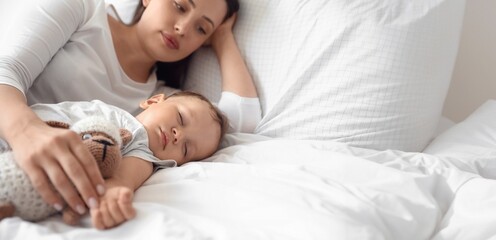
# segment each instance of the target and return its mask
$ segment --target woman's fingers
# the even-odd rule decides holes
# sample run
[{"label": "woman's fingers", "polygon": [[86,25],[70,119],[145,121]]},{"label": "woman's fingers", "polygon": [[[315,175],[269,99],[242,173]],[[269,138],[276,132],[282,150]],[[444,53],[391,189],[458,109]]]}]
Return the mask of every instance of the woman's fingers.
[{"label": "woman's fingers", "polygon": [[[53,160],[44,162],[44,167],[47,175],[54,187],[61,196],[70,207],[75,211],[80,214],[85,214],[86,210],[85,204],[76,190],[67,175],[75,175],[75,173],[66,173],[63,169],[59,164],[64,161],[72,161],[70,160],[60,160],[57,162],[54,158]],[[68,157],[66,156],[60,156],[63,159]]]},{"label": "woman's fingers", "polygon": [[64,204],[64,200],[60,197],[53,188],[49,181],[48,177],[42,169],[35,165],[30,164],[26,164],[24,171],[29,172],[28,176],[34,188],[40,195],[44,201],[52,206],[60,212],[63,208]]},{"label": "woman's fingers", "polygon": [[104,180],[99,169],[98,165],[96,161],[87,148],[88,147],[81,143],[74,147],[74,152],[76,156],[80,159],[82,166],[90,180],[90,190],[94,191],[94,189],[99,196],[103,195],[105,191],[104,184]]},{"label": "woman's fingers", "polygon": [[[28,141],[31,147],[15,152],[17,162],[26,173],[30,179],[34,187],[46,202],[52,205],[60,211],[65,202],[75,211],[81,214],[86,212],[86,205],[93,207],[97,207],[99,198],[98,189],[103,193],[103,179],[94,158],[75,132],[70,130],[47,127],[40,129],[32,129],[32,141]],[[23,144],[15,144],[19,146]]]},{"label": "woman's fingers", "polygon": [[63,169],[68,175],[70,179],[83,199],[90,208],[96,208],[98,203],[99,195],[104,194],[103,185],[104,181],[98,168],[98,166],[94,158],[90,153],[86,146],[80,141],[78,136],[76,133],[74,140],[70,142],[68,148],[72,151],[66,154],[67,161],[59,161]]},{"label": "woman's fingers", "polygon": [[237,17],[237,13],[234,13],[229,19],[225,19],[227,20],[223,23],[227,26],[231,28],[232,28],[234,24],[236,21]]},{"label": "woman's fingers", "polygon": [[211,45],[214,50],[214,51],[218,51],[219,49],[223,47],[224,38],[225,39],[232,36],[233,34],[232,30],[237,17],[236,13],[228,19],[225,20],[215,31],[210,37],[207,41],[208,45]]}]

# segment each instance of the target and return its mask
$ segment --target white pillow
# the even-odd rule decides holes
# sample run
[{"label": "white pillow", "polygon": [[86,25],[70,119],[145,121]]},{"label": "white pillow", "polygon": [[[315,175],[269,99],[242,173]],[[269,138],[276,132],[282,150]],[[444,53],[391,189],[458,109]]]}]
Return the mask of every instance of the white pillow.
[{"label": "white pillow", "polygon": [[[256,132],[267,136],[306,139],[337,140],[361,147],[380,149],[397,149],[407,151],[419,151],[423,149],[435,131],[449,84],[456,54],[465,4],[464,0],[425,0],[421,1],[401,0],[363,0],[359,1],[339,0],[330,1],[326,0],[301,2],[297,0],[241,0],[241,10],[235,30],[237,40],[256,82],[264,114]],[[204,49],[197,54],[192,63],[186,88],[201,92],[214,100],[220,95],[220,73],[212,50]]]},{"label": "white pillow", "polygon": [[[354,146],[379,149],[397,149],[407,151],[419,151],[424,148],[435,131],[449,84],[456,55],[466,0],[317,0],[311,1],[289,0],[240,0],[241,8],[235,28],[235,37],[256,83],[263,110],[263,118],[255,132],[266,136],[305,139],[336,140],[349,143]],[[221,88],[218,62],[210,48],[204,48],[197,52],[191,63],[186,89],[200,92],[213,101],[218,101]]]},{"label": "white pillow", "polygon": [[462,170],[482,175],[483,177],[496,179],[496,100],[488,100],[463,121],[448,129],[433,140],[426,148],[423,152],[441,157],[453,163]]}]

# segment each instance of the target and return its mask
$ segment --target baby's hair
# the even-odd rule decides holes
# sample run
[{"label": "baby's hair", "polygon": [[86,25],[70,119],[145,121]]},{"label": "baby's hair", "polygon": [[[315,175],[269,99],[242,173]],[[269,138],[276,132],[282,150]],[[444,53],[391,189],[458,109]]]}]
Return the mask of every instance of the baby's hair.
[{"label": "baby's hair", "polygon": [[229,127],[229,123],[228,119],[219,109],[219,108],[212,104],[212,102],[202,95],[201,94],[189,91],[180,91],[172,94],[167,97],[168,98],[179,97],[191,97],[196,98],[207,103],[211,111],[211,115],[214,121],[218,123],[220,127],[221,133],[220,131],[219,145],[226,133]]}]

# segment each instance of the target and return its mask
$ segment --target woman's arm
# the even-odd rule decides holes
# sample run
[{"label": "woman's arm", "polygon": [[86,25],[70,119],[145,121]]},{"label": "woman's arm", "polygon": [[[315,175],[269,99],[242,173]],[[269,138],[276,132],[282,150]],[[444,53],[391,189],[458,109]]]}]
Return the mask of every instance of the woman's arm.
[{"label": "woman's arm", "polygon": [[[84,213],[87,203],[98,201],[97,186],[103,191],[103,180],[92,157],[76,134],[68,130],[50,128],[41,121],[28,107],[23,93],[27,93],[37,77],[45,68],[52,58],[66,43],[84,20],[92,15],[85,9],[92,9],[87,4],[96,4],[97,1],[83,0],[79,1],[61,0],[46,1],[32,0],[24,0],[18,4],[14,4],[1,15],[3,36],[0,37],[0,137],[5,138],[13,150],[16,161],[29,178],[35,188],[47,203],[52,204],[55,208],[60,209],[64,206],[65,202],[77,212]],[[59,197],[55,192],[61,193]]]},{"label": "woman's arm", "polygon": [[235,14],[221,25],[212,36],[210,40],[213,48],[217,56],[220,65],[222,77],[222,88],[223,92],[220,100],[217,106],[228,116],[231,127],[231,131],[240,132],[253,133],[261,118],[261,108],[256,88],[251,75],[243,58],[235,40],[232,30],[237,15]]},{"label": "woman's arm", "polygon": [[152,163],[135,157],[125,157],[112,178],[106,179],[106,188],[108,189],[104,196],[102,196],[99,208],[90,210],[93,226],[98,229],[106,229],[111,228],[135,217],[135,210],[132,205],[133,193],[139,187],[150,177],[153,171],[153,167]]},{"label": "woman's arm", "polygon": [[236,94],[242,97],[255,98],[258,96],[257,92],[250,73],[242,56],[235,40],[232,30],[232,28],[236,19],[236,13],[231,18],[227,19],[216,31],[211,38],[212,47],[216,54],[221,68],[222,80],[222,87],[223,91],[228,91]]},{"label": "woman's arm", "polygon": [[85,201],[81,197],[89,204],[91,199],[98,200],[96,186],[100,186],[103,193],[103,179],[100,174],[98,167],[92,156],[77,134],[69,130],[49,127],[28,107],[22,93],[11,86],[0,84],[0,108],[4,117],[0,117],[0,136],[6,139],[13,151],[16,160],[21,169],[27,174],[33,185],[45,201],[60,211],[65,203],[53,189],[53,186],[74,210],[80,213],[85,213]]}]

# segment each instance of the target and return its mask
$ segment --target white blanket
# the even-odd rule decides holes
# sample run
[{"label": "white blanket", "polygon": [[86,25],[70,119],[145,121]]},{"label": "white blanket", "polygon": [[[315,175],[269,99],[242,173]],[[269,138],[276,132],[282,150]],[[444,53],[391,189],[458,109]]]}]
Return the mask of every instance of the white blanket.
[{"label": "white blanket", "polygon": [[135,204],[138,213],[135,219],[111,230],[99,231],[92,228],[89,217],[83,219],[81,226],[73,227],[63,224],[58,216],[39,223],[29,223],[16,218],[7,219],[0,222],[0,239],[213,239],[217,240],[246,239],[409,239],[485,239],[496,235],[496,227],[491,227],[496,221],[496,183],[491,180],[481,179],[475,175],[458,171],[442,160],[432,155],[394,151],[376,151],[349,147],[341,143],[318,141],[305,141],[272,139],[246,134],[229,135],[224,145],[238,144],[223,149],[205,161],[189,163],[180,167],[157,171],[136,193]]}]

